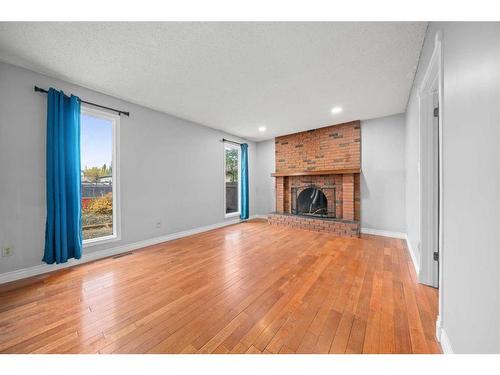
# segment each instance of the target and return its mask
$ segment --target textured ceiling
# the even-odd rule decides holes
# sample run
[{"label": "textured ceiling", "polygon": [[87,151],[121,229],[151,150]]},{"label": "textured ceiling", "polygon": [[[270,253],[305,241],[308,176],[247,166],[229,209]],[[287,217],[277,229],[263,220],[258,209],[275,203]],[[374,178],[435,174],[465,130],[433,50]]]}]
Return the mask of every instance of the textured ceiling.
[{"label": "textured ceiling", "polygon": [[[304,23],[29,23],[0,23],[0,60],[24,67],[211,127],[253,140],[262,140],[276,136],[353,120],[377,117],[404,112],[425,33],[426,23],[354,22]],[[330,111],[333,106],[343,106],[343,112],[334,116]],[[267,126],[266,133],[258,133],[258,126]]]}]

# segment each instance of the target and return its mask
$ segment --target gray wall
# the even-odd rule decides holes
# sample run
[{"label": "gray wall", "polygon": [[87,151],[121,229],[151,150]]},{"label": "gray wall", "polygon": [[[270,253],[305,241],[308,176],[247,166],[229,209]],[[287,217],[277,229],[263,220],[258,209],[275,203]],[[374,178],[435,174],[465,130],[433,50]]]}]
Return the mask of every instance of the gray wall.
[{"label": "gray wall", "polygon": [[[73,85],[46,77],[24,69],[0,63],[0,246],[10,245],[14,246],[14,256],[0,258],[0,273],[41,264],[44,241],[45,211],[45,140],[46,96],[32,91],[34,84],[43,87],[53,86],[78,95],[87,100],[130,111],[130,117],[122,116],[120,125],[121,215],[121,241],[86,248],[83,253],[89,253],[197,227],[224,222],[223,188],[223,146],[220,140],[224,137],[237,138],[203,126],[126,102]],[[256,213],[255,175],[256,149],[254,142],[247,142],[249,146],[250,196],[250,215]],[[157,229],[154,224],[161,220],[161,228]]]},{"label": "gray wall", "polygon": [[364,228],[406,233],[405,186],[405,114],[399,114],[391,116],[369,120],[361,121],[362,143],[361,208],[361,227]]},{"label": "gray wall", "polygon": [[[435,35],[438,30],[443,31],[443,61],[444,97],[442,105],[443,117],[443,269],[443,280],[440,286],[443,297],[442,324],[454,351],[458,353],[500,353],[500,286],[498,269],[500,264],[500,247],[496,236],[500,222],[500,69],[500,23],[436,23],[430,25],[414,86],[419,88],[433,48]],[[414,87],[409,103],[407,114],[407,176],[407,187],[408,233],[412,233],[413,240],[419,241],[417,220],[419,219],[417,166],[418,160],[418,103]]]},{"label": "gray wall", "polygon": [[271,173],[275,172],[275,139],[270,139],[272,140],[263,141],[256,144],[257,153],[255,173],[256,183],[256,187],[257,205],[256,210],[257,214],[264,215],[275,210],[275,178],[271,177]]}]

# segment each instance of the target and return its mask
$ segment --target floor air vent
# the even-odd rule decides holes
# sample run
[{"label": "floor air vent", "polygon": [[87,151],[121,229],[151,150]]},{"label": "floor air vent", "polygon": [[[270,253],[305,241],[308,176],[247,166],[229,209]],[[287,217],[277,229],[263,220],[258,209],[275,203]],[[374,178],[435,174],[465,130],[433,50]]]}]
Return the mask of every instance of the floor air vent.
[{"label": "floor air vent", "polygon": [[130,252],[126,253],[118,254],[112,257],[114,259],[120,258],[126,256],[134,254],[133,252]]}]

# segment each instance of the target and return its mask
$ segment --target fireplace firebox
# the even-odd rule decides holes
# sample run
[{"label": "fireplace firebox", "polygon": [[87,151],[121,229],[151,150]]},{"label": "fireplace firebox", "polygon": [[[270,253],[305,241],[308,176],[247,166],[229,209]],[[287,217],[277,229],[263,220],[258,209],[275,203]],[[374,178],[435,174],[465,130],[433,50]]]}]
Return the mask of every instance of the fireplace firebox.
[{"label": "fireplace firebox", "polygon": [[335,195],[335,187],[320,187],[313,185],[305,187],[291,187],[291,214],[298,215],[311,216],[323,218],[335,218],[335,202],[329,202],[327,196],[331,197],[332,200]]}]

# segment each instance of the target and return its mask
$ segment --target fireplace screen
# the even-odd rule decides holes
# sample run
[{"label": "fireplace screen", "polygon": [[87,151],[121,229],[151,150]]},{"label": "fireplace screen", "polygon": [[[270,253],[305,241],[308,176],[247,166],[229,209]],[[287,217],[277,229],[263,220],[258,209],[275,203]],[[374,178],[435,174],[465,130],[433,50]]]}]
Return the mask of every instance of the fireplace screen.
[{"label": "fireplace screen", "polygon": [[[335,187],[321,188],[315,186],[311,186],[306,188],[301,188],[293,187],[291,190],[291,201],[292,205],[291,209],[291,213],[297,215],[303,215],[330,218],[335,218]],[[332,200],[329,204],[327,196]]]}]

